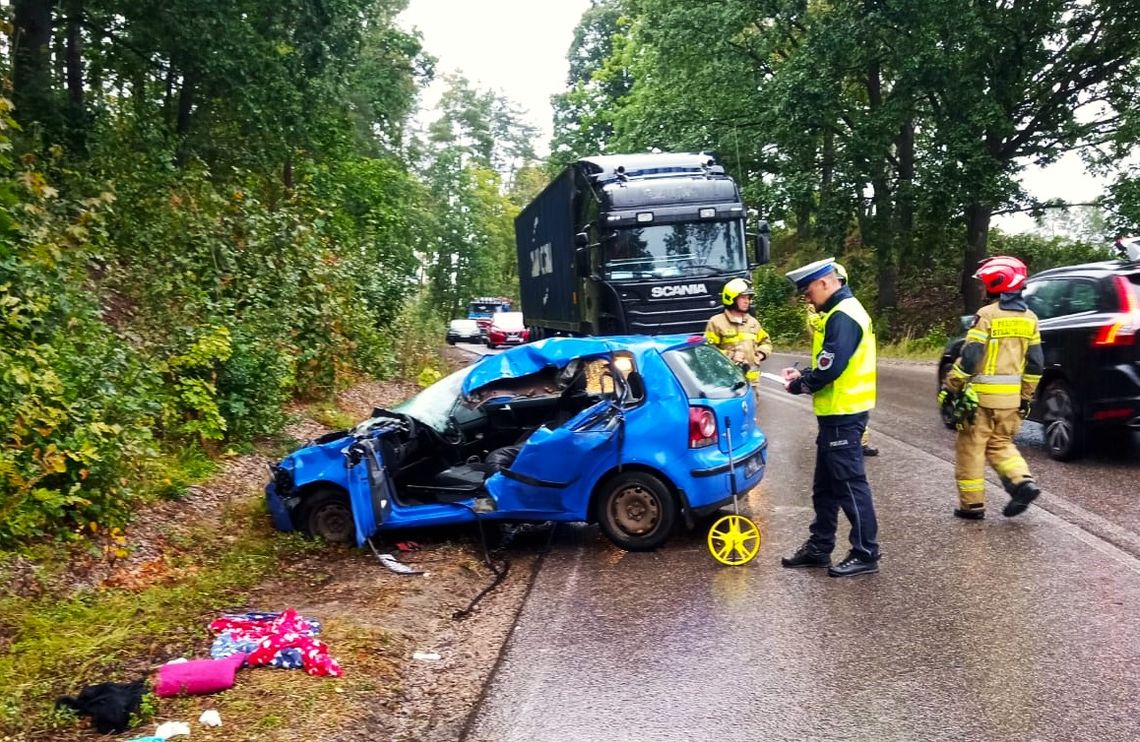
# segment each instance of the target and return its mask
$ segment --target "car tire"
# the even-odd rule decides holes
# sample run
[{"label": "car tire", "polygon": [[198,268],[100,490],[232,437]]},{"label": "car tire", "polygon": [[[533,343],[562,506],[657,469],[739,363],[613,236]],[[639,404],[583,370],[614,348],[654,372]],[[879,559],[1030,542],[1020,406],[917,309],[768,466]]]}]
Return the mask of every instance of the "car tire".
[{"label": "car tire", "polygon": [[628,471],[617,475],[604,482],[600,490],[597,502],[597,519],[604,533],[614,544],[628,551],[645,551],[655,549],[665,541],[673,530],[677,515],[676,501],[670,489],[657,477],[644,472]]},{"label": "car tire", "polygon": [[348,497],[345,493],[337,490],[324,489],[313,493],[304,502],[301,510],[300,525],[302,530],[312,537],[322,539],[328,542],[350,544],[355,542],[355,525]]},{"label": "car tire", "polygon": [[[945,427],[951,430],[956,430],[956,423],[954,419],[952,410],[943,405],[939,405],[939,412],[941,420]],[[939,387],[940,391],[943,387],[947,376],[953,363],[944,363],[940,366],[938,375]]]},{"label": "car tire", "polygon": [[1069,386],[1065,382],[1058,380],[1050,383],[1041,396],[1042,413],[1041,420],[1043,426],[1046,452],[1052,459],[1060,461],[1068,461],[1079,457],[1083,452],[1086,433],[1081,415],[1079,402]]}]

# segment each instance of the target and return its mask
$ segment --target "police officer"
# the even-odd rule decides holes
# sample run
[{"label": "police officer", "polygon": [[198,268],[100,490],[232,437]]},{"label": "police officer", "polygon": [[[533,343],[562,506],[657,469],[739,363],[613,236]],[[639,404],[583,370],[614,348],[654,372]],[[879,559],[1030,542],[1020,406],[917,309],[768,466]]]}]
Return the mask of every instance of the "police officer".
[{"label": "police officer", "polygon": [[772,353],[772,344],[769,336],[756,318],[749,314],[753,292],[750,282],[742,278],[734,278],[724,285],[721,297],[725,310],[710,319],[706,327],[705,336],[709,343],[720,350],[733,362],[743,369],[748,380],[757,388],[760,374],[759,365]]},{"label": "police officer", "polygon": [[[802,373],[793,367],[782,370],[788,393],[811,394],[819,428],[812,500],[815,513],[808,539],[792,556],[781,559],[784,567],[828,567],[829,576],[840,577],[878,572],[880,554],[877,539],[877,521],[870,488],[866,478],[860,440],[876,398],[876,348],[871,319],[849,288],[841,283],[835,271],[833,258],[809,264],[786,274],[820,314],[820,321],[813,334],[812,369]],[[850,522],[850,552],[839,564],[831,566],[830,554],[834,548],[840,508]]]},{"label": "police officer", "polygon": [[959,503],[953,514],[964,519],[982,519],[985,515],[985,487],[984,472],[986,460],[996,470],[1011,498],[1002,513],[1009,518],[1024,512],[1040,492],[1023,458],[1012,441],[1026,415],[1043,370],[1044,361],[1037,317],[1027,306],[1022,296],[1027,274],[1026,265],[1018,258],[999,256],[984,260],[974,276],[982,281],[990,298],[996,300],[980,309],[973,319],[960,355],[948,373],[938,399],[942,404],[962,393],[976,398],[977,409],[959,424],[955,471]]},{"label": "police officer", "polygon": [[[821,314],[809,301],[807,304],[807,323],[809,331],[814,333],[821,321]],[[861,444],[864,457],[871,457],[878,456],[879,452],[878,448],[872,445],[870,439],[869,427],[865,429],[861,439]],[[846,286],[848,283],[848,275],[846,269],[842,264],[835,262],[834,269],[841,285]]]}]

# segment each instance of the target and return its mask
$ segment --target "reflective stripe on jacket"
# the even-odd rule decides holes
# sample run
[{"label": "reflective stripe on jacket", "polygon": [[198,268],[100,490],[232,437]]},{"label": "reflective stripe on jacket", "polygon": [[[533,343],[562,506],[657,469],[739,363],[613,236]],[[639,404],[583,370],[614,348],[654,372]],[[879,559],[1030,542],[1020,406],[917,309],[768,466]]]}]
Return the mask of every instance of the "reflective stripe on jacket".
[{"label": "reflective stripe on jacket", "polygon": [[772,344],[768,334],[761,326],[756,317],[745,314],[742,322],[735,322],[729,316],[728,312],[724,311],[710,319],[706,327],[705,336],[709,343],[723,352],[732,362],[757,367],[772,351]]},{"label": "reflective stripe on jacket", "polygon": [[[834,363],[841,363],[846,359],[846,367],[834,381],[813,392],[813,409],[817,416],[843,415],[865,412],[874,408],[876,403],[876,345],[871,318],[857,299],[849,296],[821,315],[820,322],[813,334],[812,368],[822,370]],[[862,331],[862,336],[849,359],[828,358],[824,351],[828,321],[834,313],[842,313],[856,322]]]},{"label": "reflective stripe on jacket", "polygon": [[1043,358],[1037,317],[1031,310],[1003,308],[997,301],[979,309],[967,336],[960,355],[948,373],[945,385],[953,391],[960,391],[968,383],[978,395],[978,405],[992,409],[1016,409],[1023,400],[1031,400],[1043,370]]}]

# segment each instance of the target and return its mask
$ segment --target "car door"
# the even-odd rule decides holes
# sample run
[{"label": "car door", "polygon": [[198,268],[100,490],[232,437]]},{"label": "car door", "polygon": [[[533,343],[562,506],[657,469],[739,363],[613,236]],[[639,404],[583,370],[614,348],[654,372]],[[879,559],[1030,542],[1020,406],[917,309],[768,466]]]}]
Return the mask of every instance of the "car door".
[{"label": "car door", "polygon": [[1067,276],[1032,282],[1026,288],[1026,301],[1038,317],[1046,368],[1056,370],[1076,388],[1083,387],[1090,365],[1086,363],[1093,335],[1103,321],[1099,287],[1095,279],[1077,276]]},{"label": "car door", "polygon": [[394,495],[394,489],[390,474],[383,458],[380,437],[369,437],[354,441],[345,451],[350,504],[356,529],[357,546],[361,546],[373,535],[390,513]]},{"label": "car door", "polygon": [[[583,513],[590,496],[591,472],[614,465],[624,442],[624,411],[618,401],[618,391],[614,386],[613,377],[600,381],[595,374],[587,391],[605,394],[604,398],[575,415],[558,427],[541,426],[532,433],[509,468],[488,481],[488,488],[496,499],[500,510],[531,514]],[[599,368],[609,368],[608,360],[594,359]]]}]

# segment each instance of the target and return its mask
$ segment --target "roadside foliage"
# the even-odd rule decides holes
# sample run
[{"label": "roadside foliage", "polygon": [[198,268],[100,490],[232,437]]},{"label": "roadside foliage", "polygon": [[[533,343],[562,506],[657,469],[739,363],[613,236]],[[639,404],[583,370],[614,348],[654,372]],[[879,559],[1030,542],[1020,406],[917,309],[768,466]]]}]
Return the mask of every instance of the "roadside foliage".
[{"label": "roadside foliage", "polygon": [[[596,152],[715,150],[744,189],[747,201],[775,225],[773,274],[831,254],[847,265],[856,292],[875,313],[879,336],[890,340],[938,336],[955,326],[957,314],[974,312],[983,297],[972,275],[980,258],[1005,251],[1026,259],[1032,271],[1107,255],[1114,236],[1140,228],[1137,170],[1107,171],[1132,153],[1137,137],[1140,72],[1140,5],[1106,0],[1031,3],[871,0],[856,2],[806,3],[799,0],[722,0],[696,5],[663,0],[593,0],[575,32],[566,91],[555,97],[553,165]],[[1079,154],[1094,174],[1104,174],[1109,193],[1094,203],[1069,210],[1032,198],[1017,182],[1027,165],[1053,163],[1066,153]],[[1003,235],[991,226],[994,217],[1014,211],[1053,221],[1054,239]],[[774,316],[778,339],[804,341],[787,316],[790,288],[759,303],[760,317]],[[1057,215],[1064,215],[1070,229],[1056,233]]]},{"label": "roadside foliage", "polygon": [[7,93],[0,105],[0,544],[10,549],[48,537],[74,538],[123,526],[141,500],[180,495],[202,461],[282,429],[289,402],[322,399],[363,375],[386,377],[438,373],[444,324],[470,293],[511,293],[514,281],[512,219],[518,208],[507,187],[532,138],[507,100],[456,80],[445,115],[426,137],[409,125],[419,92],[434,76],[434,61],[415,32],[403,31],[394,21],[406,0],[179,2],[81,0],[63,3],[20,2],[5,7],[7,42],[0,53]]}]

